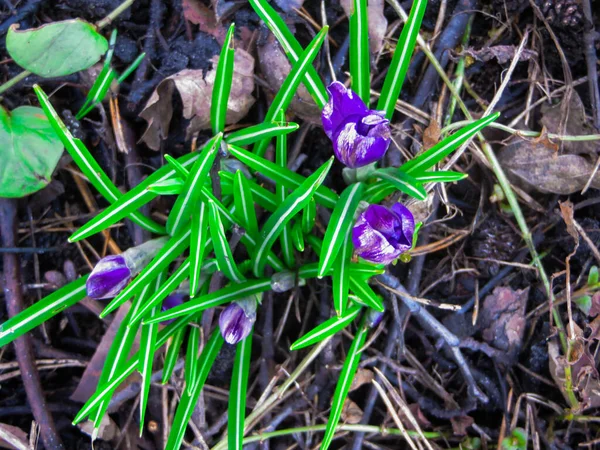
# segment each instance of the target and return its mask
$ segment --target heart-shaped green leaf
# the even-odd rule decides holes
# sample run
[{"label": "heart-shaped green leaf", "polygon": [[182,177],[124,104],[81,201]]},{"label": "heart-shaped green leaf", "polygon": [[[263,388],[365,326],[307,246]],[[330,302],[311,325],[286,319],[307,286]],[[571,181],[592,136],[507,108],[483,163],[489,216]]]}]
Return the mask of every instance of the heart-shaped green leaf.
[{"label": "heart-shaped green leaf", "polygon": [[37,191],[47,185],[63,151],[63,146],[41,108],[22,106],[10,112],[0,106],[0,153],[2,160],[0,167],[0,197],[22,197]]}]

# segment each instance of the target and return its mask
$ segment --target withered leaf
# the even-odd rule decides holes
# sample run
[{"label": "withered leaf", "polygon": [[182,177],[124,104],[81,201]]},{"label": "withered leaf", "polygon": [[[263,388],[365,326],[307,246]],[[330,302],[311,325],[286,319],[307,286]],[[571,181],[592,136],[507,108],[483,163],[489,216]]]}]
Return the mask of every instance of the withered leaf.
[{"label": "withered leaf", "polygon": [[[517,46],[511,45],[496,45],[498,46],[487,47],[477,50],[471,47],[469,47],[456,54],[458,56],[469,56],[478,61],[486,62],[492,59],[496,59],[499,64],[504,64],[510,61],[515,57]],[[525,61],[533,58],[537,58],[538,54],[535,51],[524,49],[519,57],[520,61]]]},{"label": "withered leaf", "polygon": [[[141,139],[153,150],[160,150],[160,141],[166,138],[173,113],[172,96],[176,89],[182,100],[184,118],[191,120],[187,130],[187,138],[201,130],[210,128],[210,103],[216,74],[217,56],[213,60],[213,67],[203,79],[202,70],[185,69],[165,79],[159,84],[147,103],[140,116],[148,122],[148,127]],[[252,94],[254,87],[254,58],[244,50],[238,48],[235,52],[233,80],[228,104],[227,119],[227,124],[236,123],[246,115],[255,100]]]},{"label": "withered leaf", "polygon": [[438,143],[440,139],[441,134],[441,130],[438,122],[434,119],[432,119],[428,127],[424,130],[423,135],[423,149],[429,149]]},{"label": "withered leaf", "polygon": [[[593,172],[594,164],[583,156],[572,154],[559,154],[549,149],[544,145],[523,140],[518,140],[504,147],[497,156],[512,182],[529,192],[536,190],[543,193],[553,193],[566,195],[582,190]],[[591,187],[600,188],[600,174],[597,173],[592,180]]]},{"label": "withered leaf", "polygon": [[183,14],[186,20],[199,26],[200,30],[214,36],[220,44],[223,42],[227,31],[223,26],[219,26],[214,12],[206,6],[199,0],[183,0],[182,3]]},{"label": "withered leaf", "polygon": [[361,408],[354,402],[347,397],[343,405],[342,414],[342,419],[345,423],[352,424],[357,424],[361,421],[363,416],[363,412]]},{"label": "withered leaf", "polygon": [[[385,35],[387,30],[388,22],[384,14],[384,8],[385,4],[384,0],[370,0],[368,3],[367,9],[369,36],[369,46],[372,53],[378,53],[382,48]],[[345,12],[348,17],[353,13],[354,9],[353,4],[353,0],[341,0],[340,3]]]},{"label": "withered leaf", "polygon": [[[561,120],[563,112],[563,104],[564,100],[555,105],[550,105],[544,104],[541,109],[542,116],[540,122],[550,133],[572,135],[585,135],[596,134],[600,132],[586,119],[584,106],[577,92],[572,91],[569,102],[568,113],[565,124],[566,128],[561,131]],[[596,141],[563,141],[563,148],[564,152],[575,154],[586,154],[590,155],[595,159],[600,148],[600,142]]]},{"label": "withered leaf", "polygon": [[364,368],[358,368],[357,372],[352,381],[349,391],[351,392],[357,389],[366,384],[371,383],[374,378],[374,374],[371,370]]}]

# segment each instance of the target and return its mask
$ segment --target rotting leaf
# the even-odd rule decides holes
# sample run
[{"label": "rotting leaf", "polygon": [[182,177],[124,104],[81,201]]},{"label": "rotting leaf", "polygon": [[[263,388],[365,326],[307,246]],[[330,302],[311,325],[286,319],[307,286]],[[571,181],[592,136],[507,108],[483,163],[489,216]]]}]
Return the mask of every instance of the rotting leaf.
[{"label": "rotting leaf", "polygon": [[[487,47],[477,50],[471,47],[465,49],[461,52],[454,54],[456,55],[455,59],[457,60],[464,56],[468,56],[477,61],[487,62],[495,58],[499,64],[504,64],[514,59],[517,50],[517,46],[511,45],[496,45],[498,46]],[[537,58],[538,54],[536,51],[524,49],[521,54],[519,60],[524,61]]]},{"label": "rotting leaf", "polygon": [[[540,122],[550,133],[559,134],[574,135],[585,135],[596,134],[600,132],[586,119],[584,106],[581,99],[576,91],[572,91],[570,98],[565,130],[561,130],[561,122],[563,105],[562,101],[555,105],[551,105],[544,104],[541,109],[542,116]],[[595,159],[600,149],[600,141],[563,141],[563,148],[564,152],[574,154],[585,154],[589,155]]]},{"label": "rotting leaf", "polygon": [[357,424],[361,421],[363,416],[363,412],[361,408],[354,402],[350,399],[346,397],[342,411],[342,419],[345,423],[352,424]]},{"label": "rotting leaf", "polygon": [[523,290],[514,290],[508,287],[496,287],[492,293],[485,298],[480,314],[480,329],[484,340],[495,348],[506,352],[509,361],[514,359],[518,354],[523,338],[526,325],[525,311],[529,292],[529,287]]},{"label": "rotting leaf", "polygon": [[[141,139],[153,150],[159,150],[161,140],[166,139],[173,113],[172,96],[175,89],[179,94],[183,104],[183,117],[191,120],[187,130],[187,139],[198,131],[210,128],[210,102],[216,74],[217,61],[213,58],[213,67],[203,79],[202,70],[185,69],[167,78],[160,83],[148,101],[140,116],[148,122],[148,127]],[[236,49],[234,63],[234,71],[231,91],[229,99],[226,124],[236,123],[246,115],[255,100],[252,94],[254,87],[254,58],[248,53],[241,49]]]},{"label": "rotting leaf", "polygon": [[185,19],[192,23],[198,25],[200,30],[215,37],[220,44],[222,44],[225,38],[227,30],[224,26],[219,26],[214,12],[206,6],[199,0],[183,0],[182,3],[183,14]]},{"label": "rotting leaf", "polygon": [[108,49],[108,42],[102,35],[98,33],[93,25],[80,19],[72,19],[44,25],[38,28],[21,31],[16,24],[10,27],[6,38],[6,47],[8,52],[18,65],[37,75],[48,78],[68,75],[88,68],[100,60]]},{"label": "rotting leaf", "polygon": [[[369,0],[367,8],[369,39],[369,46],[372,53],[376,54],[382,49],[384,39],[388,26],[388,22],[384,14],[385,0]],[[345,12],[348,17],[352,14],[354,9],[353,0],[341,0],[340,3]]]},{"label": "rotting leaf", "polygon": [[63,146],[44,113],[40,108],[28,106],[21,106],[10,112],[0,106],[0,153],[2,160],[0,167],[0,197],[23,197],[39,190],[47,185],[55,168],[59,161],[63,150]]},{"label": "rotting leaf", "polygon": [[374,374],[371,370],[364,368],[358,368],[355,376],[352,381],[352,383],[349,389],[349,393],[357,389],[366,384],[370,384],[374,378]]},{"label": "rotting leaf", "polygon": [[425,150],[429,149],[440,142],[441,130],[438,122],[434,119],[432,119],[428,127],[424,130],[423,135],[423,149]]},{"label": "rotting leaf", "polygon": [[[593,172],[594,164],[581,155],[567,154],[560,155],[549,149],[543,144],[531,142],[520,139],[504,147],[498,155],[499,160],[512,182],[529,192],[536,190],[543,193],[552,193],[566,195],[582,190]],[[600,174],[596,173],[590,185],[595,188],[600,188]]]}]

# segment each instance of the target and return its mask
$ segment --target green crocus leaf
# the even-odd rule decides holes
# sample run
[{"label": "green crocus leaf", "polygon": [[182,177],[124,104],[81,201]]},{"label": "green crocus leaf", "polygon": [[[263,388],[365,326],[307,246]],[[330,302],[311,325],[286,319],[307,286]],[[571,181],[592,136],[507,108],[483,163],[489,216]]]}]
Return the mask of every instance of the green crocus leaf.
[{"label": "green crocus leaf", "polygon": [[11,26],[7,34],[6,43],[7,51],[17,64],[37,75],[47,78],[65,76],[88,68],[97,62],[108,49],[108,41],[98,33],[93,25],[80,19],[74,19],[51,23],[37,28],[22,31],[18,30],[18,25]]},{"label": "green crocus leaf", "polygon": [[41,108],[26,106],[21,106],[10,112],[0,106],[0,153],[2,160],[0,167],[0,197],[22,197],[38,191],[47,185],[63,151],[63,146]]}]

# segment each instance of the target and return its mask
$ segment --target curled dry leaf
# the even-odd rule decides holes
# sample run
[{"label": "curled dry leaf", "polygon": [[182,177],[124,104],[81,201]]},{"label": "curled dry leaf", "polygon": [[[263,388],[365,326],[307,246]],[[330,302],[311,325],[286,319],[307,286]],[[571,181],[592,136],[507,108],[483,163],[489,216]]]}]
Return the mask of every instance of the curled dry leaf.
[{"label": "curled dry leaf", "polygon": [[[541,143],[531,142],[520,139],[504,147],[498,155],[499,160],[512,182],[529,192],[536,190],[543,193],[552,193],[566,195],[582,190],[593,173],[594,163],[582,156],[573,154],[559,154]],[[590,185],[595,188],[600,188],[600,174],[596,173]]]},{"label": "curled dry leaf", "polygon": [[349,391],[351,392],[357,389],[366,384],[370,384],[374,378],[374,374],[371,370],[364,368],[358,368],[357,372],[355,376],[352,381]]},{"label": "curled dry leaf", "polygon": [[[385,4],[384,0],[369,0],[367,10],[370,49],[372,53],[378,53],[382,48],[385,35],[387,30],[388,22],[384,14],[384,8]],[[348,17],[352,14],[354,9],[353,4],[353,0],[341,0],[341,5]]]},{"label": "curled dry leaf", "polygon": [[[280,88],[291,69],[291,64],[274,36],[270,35],[267,39],[264,45],[257,47],[261,71],[267,83],[272,89],[272,95],[274,96]],[[320,110],[315,103],[303,84],[301,84],[298,89],[290,105],[290,110],[303,119],[315,124],[321,124],[321,114]]]},{"label": "curled dry leaf", "polygon": [[348,398],[346,398],[342,411],[342,419],[345,423],[352,424],[357,424],[361,421],[363,416],[363,412],[361,408],[354,402]]},{"label": "curled dry leaf", "polygon": [[[148,122],[148,127],[141,139],[153,150],[160,150],[160,141],[166,138],[173,113],[172,97],[175,89],[179,94],[182,101],[184,118],[191,120],[187,130],[187,138],[199,131],[210,128],[210,104],[216,74],[217,56],[213,60],[213,67],[204,78],[202,70],[185,69],[163,80],[152,94],[140,116]],[[228,104],[227,119],[226,124],[236,123],[246,115],[256,99],[252,95],[254,88],[254,58],[248,53],[241,49],[236,49],[235,54],[233,80]]]},{"label": "curled dry leaf", "polygon": [[480,328],[483,338],[486,342],[494,347],[507,353],[508,359],[514,359],[518,354],[522,341],[526,325],[525,311],[529,291],[529,287],[523,290],[514,290],[508,287],[496,287],[493,292],[485,298],[480,314]]}]

